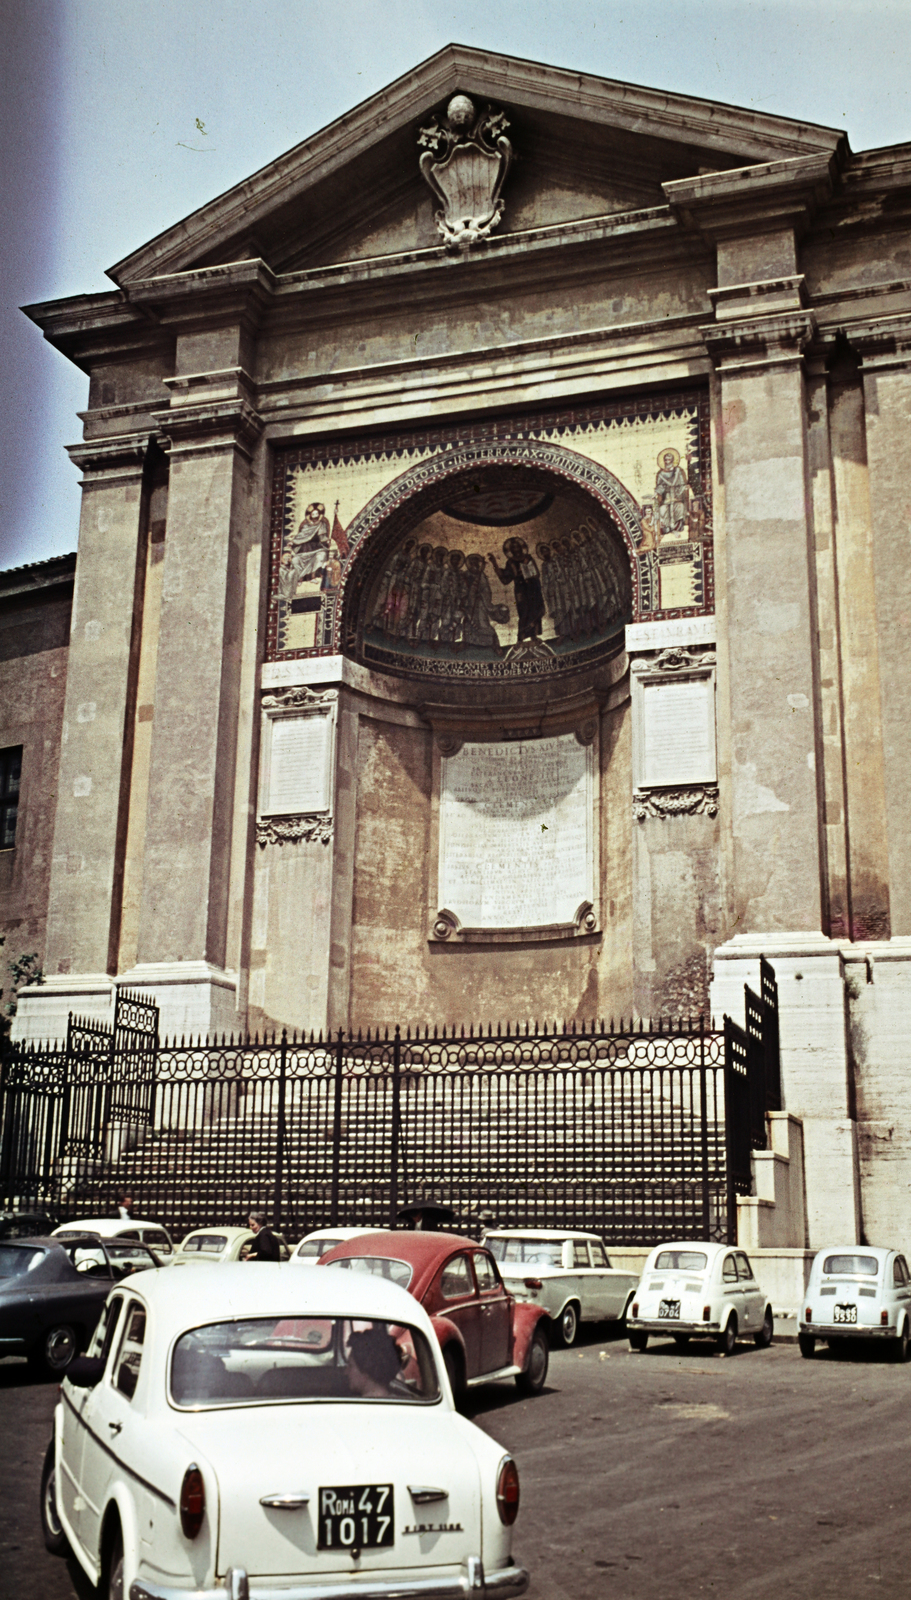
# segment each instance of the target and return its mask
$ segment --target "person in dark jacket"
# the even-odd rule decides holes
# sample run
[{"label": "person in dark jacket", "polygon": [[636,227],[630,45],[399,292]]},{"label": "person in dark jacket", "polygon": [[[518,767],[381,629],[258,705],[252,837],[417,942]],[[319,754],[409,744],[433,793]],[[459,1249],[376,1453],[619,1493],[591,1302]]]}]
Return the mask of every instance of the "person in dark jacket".
[{"label": "person in dark jacket", "polygon": [[255,1212],[249,1215],[248,1225],[256,1236],[249,1246],[246,1258],[249,1261],[264,1261],[279,1262],[281,1258],[280,1246],[268,1224],[265,1213]]}]

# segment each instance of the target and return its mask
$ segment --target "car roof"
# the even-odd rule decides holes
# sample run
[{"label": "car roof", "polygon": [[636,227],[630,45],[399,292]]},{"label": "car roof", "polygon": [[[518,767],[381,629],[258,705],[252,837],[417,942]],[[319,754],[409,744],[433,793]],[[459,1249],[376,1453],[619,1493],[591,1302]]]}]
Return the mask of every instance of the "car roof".
[{"label": "car roof", "polygon": [[365,1233],[373,1233],[387,1230],[381,1230],[374,1226],[365,1225],[358,1227],[329,1227],[312,1231],[301,1238],[296,1248],[310,1240],[318,1240],[326,1238],[334,1238],[340,1241],[346,1241]]},{"label": "car roof", "polygon": [[188,1239],[201,1235],[206,1236],[214,1234],[224,1235],[227,1241],[232,1241],[241,1235],[252,1234],[253,1230],[246,1226],[212,1224],[204,1226],[200,1226],[188,1231],[183,1237],[181,1245]]},{"label": "car roof", "polygon": [[379,1230],[362,1237],[349,1240],[335,1247],[320,1258],[319,1267],[331,1265],[338,1260],[368,1256],[385,1257],[409,1262],[413,1268],[411,1291],[419,1295],[440,1264],[451,1255],[464,1250],[476,1251],[483,1248],[476,1240],[454,1234],[420,1230]]},{"label": "car roof", "polygon": [[61,1225],[53,1231],[56,1235],[77,1231],[97,1234],[104,1237],[114,1237],[123,1231],[139,1227],[157,1228],[166,1231],[163,1223],[141,1218],[90,1218]]},{"label": "car roof", "polygon": [[894,1253],[898,1253],[895,1247],[889,1247],[862,1245],[855,1243],[842,1243],[824,1247],[818,1250],[814,1258],[813,1266],[824,1257],[831,1255],[863,1254],[873,1256],[881,1262]]},{"label": "car roof", "polygon": [[598,1234],[577,1229],[531,1228],[492,1228],[487,1230],[485,1238],[516,1237],[545,1240],[581,1240],[603,1242]]},{"label": "car roof", "polygon": [[648,1259],[664,1250],[678,1250],[703,1251],[710,1260],[730,1250],[740,1249],[742,1253],[746,1253],[744,1247],[714,1241],[690,1240],[666,1240],[652,1247]]},{"label": "car roof", "polygon": [[166,1341],[191,1328],[215,1322],[257,1316],[338,1316],[412,1323],[429,1332],[430,1319],[409,1293],[386,1280],[362,1273],[288,1273],[281,1263],[259,1263],[253,1272],[246,1263],[226,1263],[217,1274],[175,1273],[171,1270],[140,1274],[130,1279],[125,1289],[143,1300],[155,1316]]}]

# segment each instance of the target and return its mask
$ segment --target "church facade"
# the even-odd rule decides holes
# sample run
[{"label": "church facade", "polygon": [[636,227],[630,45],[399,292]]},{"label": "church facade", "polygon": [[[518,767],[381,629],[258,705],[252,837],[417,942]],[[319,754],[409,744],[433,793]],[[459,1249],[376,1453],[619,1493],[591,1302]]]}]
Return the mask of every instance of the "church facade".
[{"label": "church facade", "polygon": [[[854,155],[841,132],[452,46],[112,268],[112,291],[27,308],[47,339],[89,376],[83,441],[69,451],[84,480],[70,637],[41,740],[10,703],[0,740],[22,760],[22,806],[0,902],[12,927],[30,880],[29,936],[40,943],[46,981],[21,993],[14,1031],[33,1040],[62,1035],[68,1011],[108,1017],[118,983],[154,995],[166,1034],[485,1020],[734,1014],[764,955],[778,975],[785,1105],[802,1122],[809,1238],[909,1238],[911,1099],[902,1046],[911,1026],[911,572],[907,556],[911,510],[911,145]],[[60,768],[38,816],[37,749],[57,745]]]}]

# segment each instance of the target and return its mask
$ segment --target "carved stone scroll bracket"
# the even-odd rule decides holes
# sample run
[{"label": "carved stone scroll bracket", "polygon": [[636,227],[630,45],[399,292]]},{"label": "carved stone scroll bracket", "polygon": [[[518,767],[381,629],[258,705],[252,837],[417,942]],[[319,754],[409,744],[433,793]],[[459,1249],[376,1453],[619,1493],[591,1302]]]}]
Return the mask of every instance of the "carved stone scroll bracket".
[{"label": "carved stone scroll bracket", "polygon": [[663,820],[676,816],[703,814],[715,817],[718,811],[718,785],[704,784],[679,789],[659,790],[635,790],[633,797],[634,820],[641,823],[650,818],[659,818]]},{"label": "carved stone scroll bracket", "polygon": [[669,647],[652,656],[638,656],[632,660],[630,671],[637,675],[647,674],[651,677],[657,674],[672,676],[712,667],[716,664],[716,655],[714,651],[696,651],[683,647]]},{"label": "carved stone scroll bracket", "polygon": [[333,836],[333,817],[324,814],[290,817],[263,817],[257,823],[257,844],[263,848],[270,843],[282,846],[286,843],[314,843],[329,844]]},{"label": "carved stone scroll bracket", "polygon": [[437,740],[439,750],[442,756],[449,758],[457,755],[464,742],[463,738],[452,734],[439,734]]},{"label": "carved stone scroll bracket", "polygon": [[575,737],[577,741],[581,746],[585,747],[593,743],[597,734],[598,728],[598,722],[594,717],[586,720],[583,724],[575,729]]},{"label": "carved stone scroll bracket", "polygon": [[262,699],[262,709],[269,711],[306,711],[323,712],[328,711],[338,698],[338,691],[330,690],[319,693],[311,690],[306,684],[264,695]]}]

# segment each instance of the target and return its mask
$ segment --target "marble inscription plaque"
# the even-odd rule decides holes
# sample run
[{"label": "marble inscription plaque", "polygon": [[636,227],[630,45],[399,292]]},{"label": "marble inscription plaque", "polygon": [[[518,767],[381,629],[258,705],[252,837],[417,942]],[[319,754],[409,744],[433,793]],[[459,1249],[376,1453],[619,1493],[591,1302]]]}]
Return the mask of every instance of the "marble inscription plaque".
[{"label": "marble inscription plaque", "polygon": [[328,809],[330,805],[330,763],[332,732],[332,718],[323,714],[285,715],[271,719],[271,744],[266,791],[263,797],[262,813],[267,816],[312,813]]},{"label": "marble inscription plaque", "polygon": [[439,905],[457,916],[463,928],[504,930],[571,924],[582,904],[593,900],[592,746],[582,747],[572,734],[515,743],[466,743],[456,755],[442,760],[440,818]]},{"label": "marble inscription plaque", "polygon": [[644,683],[643,688],[643,744],[641,782],[646,785],[662,785],[713,782],[716,778],[713,705],[714,687],[713,677],[708,676],[676,682]]}]

